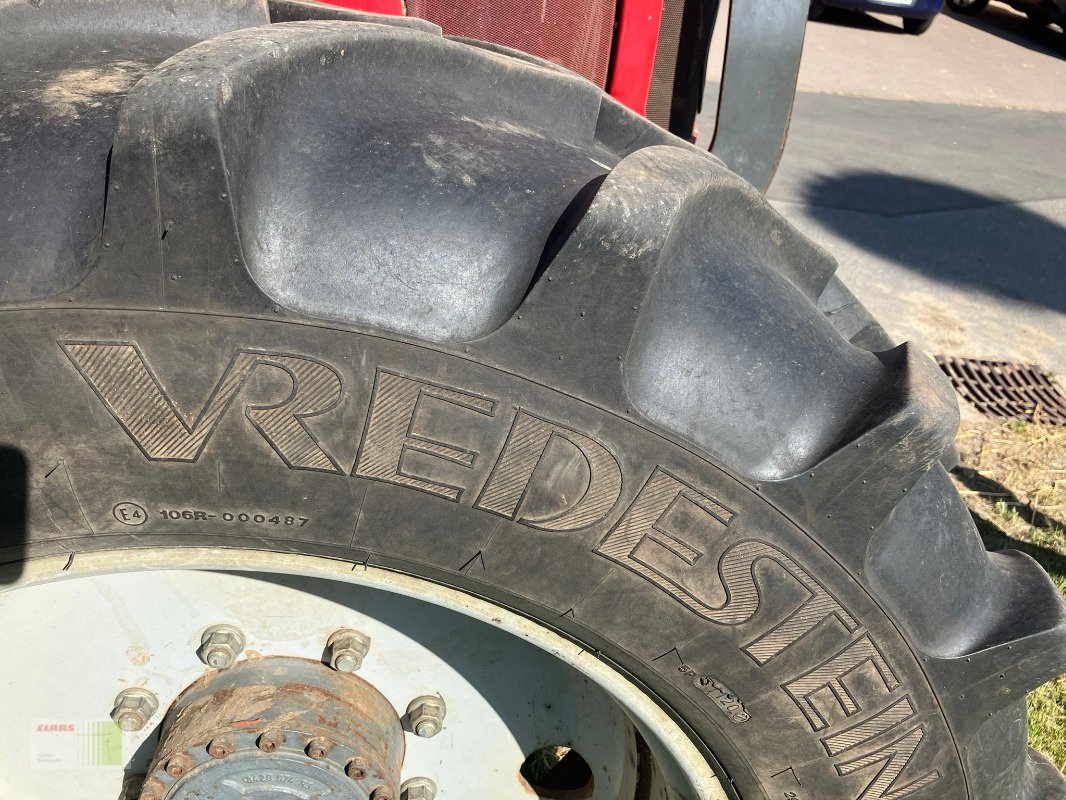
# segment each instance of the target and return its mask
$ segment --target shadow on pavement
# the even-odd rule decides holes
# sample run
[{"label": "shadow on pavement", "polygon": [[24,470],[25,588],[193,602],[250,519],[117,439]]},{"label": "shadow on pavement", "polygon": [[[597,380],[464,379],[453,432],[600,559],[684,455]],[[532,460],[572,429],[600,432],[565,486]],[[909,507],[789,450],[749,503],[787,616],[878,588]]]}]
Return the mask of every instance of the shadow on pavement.
[{"label": "shadow on pavement", "polygon": [[870,171],[857,171],[809,179],[802,187],[803,200],[811,216],[843,238],[866,251],[886,257],[914,271],[965,288],[1041,306],[1066,313],[1066,228],[1020,205],[942,183]]},{"label": "shadow on pavement", "polygon": [[992,4],[976,16],[960,14],[948,11],[942,12],[949,15],[955,20],[1033,51],[1054,56],[1062,56],[1066,50],[1066,34],[1045,25],[1032,24],[1024,14],[1003,6]]}]

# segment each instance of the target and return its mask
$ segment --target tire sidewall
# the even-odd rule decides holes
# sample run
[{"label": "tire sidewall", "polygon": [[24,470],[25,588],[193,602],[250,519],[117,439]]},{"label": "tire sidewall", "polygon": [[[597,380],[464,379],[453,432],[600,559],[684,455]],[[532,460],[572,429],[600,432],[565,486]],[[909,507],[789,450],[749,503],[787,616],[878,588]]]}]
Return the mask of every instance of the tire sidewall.
[{"label": "tire sidewall", "polygon": [[[889,770],[887,788],[913,787],[899,797],[965,797],[965,782],[952,736],[913,650],[867,588],[758,491],[678,440],[637,421],[627,408],[602,408],[463,353],[449,354],[397,340],[287,322],[152,312],[42,311],[7,318],[2,375],[33,365],[34,377],[18,387],[18,407],[39,409],[12,443],[29,456],[31,475],[62,463],[61,481],[35,483],[26,532],[8,537],[7,558],[152,546],[267,547],[394,569],[459,588],[512,608],[582,643],[635,679],[678,718],[741,798],[859,798]],[[239,377],[239,385],[198,449],[160,450],[122,409],[118,392],[160,392],[191,429]],[[262,409],[284,408],[313,375],[337,377],[339,397],[297,420],[307,437],[299,454],[263,419]],[[617,480],[617,499],[578,523],[554,513],[612,487]],[[530,430],[546,441],[530,474],[516,468],[516,453],[528,453]],[[508,481],[522,483],[521,499],[513,509],[498,491]],[[129,503],[144,510],[146,518],[131,526],[118,511]],[[93,372],[90,359],[112,359],[110,371]],[[886,721],[903,707],[912,711],[890,726]],[[329,459],[309,467],[315,448]]]}]

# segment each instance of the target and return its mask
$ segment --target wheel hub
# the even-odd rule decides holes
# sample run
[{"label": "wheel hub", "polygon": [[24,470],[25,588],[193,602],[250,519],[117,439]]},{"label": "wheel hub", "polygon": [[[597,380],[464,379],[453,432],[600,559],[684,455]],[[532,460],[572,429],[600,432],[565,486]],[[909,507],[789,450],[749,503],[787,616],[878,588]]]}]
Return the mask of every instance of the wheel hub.
[{"label": "wheel hub", "polygon": [[404,734],[396,711],[379,691],[361,678],[333,670],[321,663],[290,657],[265,657],[239,663],[230,669],[212,672],[186,689],[173,705],[163,723],[159,743],[139,800],[224,800],[246,798],[261,800],[321,800],[328,798],[394,800],[399,796],[399,777],[404,755]]}]

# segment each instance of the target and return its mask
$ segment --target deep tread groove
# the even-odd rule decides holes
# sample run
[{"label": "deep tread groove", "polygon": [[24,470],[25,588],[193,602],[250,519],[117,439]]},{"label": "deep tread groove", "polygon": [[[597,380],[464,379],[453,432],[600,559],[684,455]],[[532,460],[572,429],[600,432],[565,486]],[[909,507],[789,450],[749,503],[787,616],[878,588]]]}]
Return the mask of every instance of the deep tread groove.
[{"label": "deep tread groove", "polygon": [[526,296],[542,277],[545,271],[566,243],[591,205],[595,196],[608,174],[604,174],[591,180],[578,192],[559,218],[549,234],[538,262],[537,267],[532,276]]}]

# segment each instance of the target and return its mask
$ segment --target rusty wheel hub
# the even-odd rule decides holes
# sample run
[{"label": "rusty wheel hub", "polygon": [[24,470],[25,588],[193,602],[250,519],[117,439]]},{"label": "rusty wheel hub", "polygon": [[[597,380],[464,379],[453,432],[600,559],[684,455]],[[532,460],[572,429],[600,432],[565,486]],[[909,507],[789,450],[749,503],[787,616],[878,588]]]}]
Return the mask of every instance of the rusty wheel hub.
[{"label": "rusty wheel hub", "polygon": [[320,663],[289,657],[269,657],[239,663],[230,670],[212,672],[192,685],[177,699],[164,721],[160,740],[140,796],[141,800],[231,799],[280,800],[318,800],[328,798],[395,800],[399,797],[399,777],[404,755],[403,731],[397,713],[376,688],[354,675],[337,672]]}]

